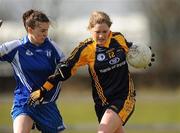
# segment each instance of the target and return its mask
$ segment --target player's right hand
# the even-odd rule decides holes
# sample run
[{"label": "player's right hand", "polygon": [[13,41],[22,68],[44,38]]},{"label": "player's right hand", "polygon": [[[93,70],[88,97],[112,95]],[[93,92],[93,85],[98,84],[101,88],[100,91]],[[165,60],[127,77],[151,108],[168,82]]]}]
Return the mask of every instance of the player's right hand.
[{"label": "player's right hand", "polygon": [[46,91],[42,86],[41,88],[31,93],[28,101],[28,105],[32,106],[33,105],[42,104],[42,103],[44,99],[44,92]]}]

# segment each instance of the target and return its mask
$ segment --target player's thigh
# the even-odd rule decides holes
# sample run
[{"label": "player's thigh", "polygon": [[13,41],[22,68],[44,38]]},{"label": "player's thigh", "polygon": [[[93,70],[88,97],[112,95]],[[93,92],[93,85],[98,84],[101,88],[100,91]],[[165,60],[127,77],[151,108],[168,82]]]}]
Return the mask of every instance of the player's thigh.
[{"label": "player's thigh", "polygon": [[30,133],[30,131],[33,125],[33,121],[28,115],[24,115],[22,114],[18,116],[14,119],[13,125],[13,129],[14,133]]},{"label": "player's thigh", "polygon": [[117,113],[110,109],[107,109],[104,114],[102,118],[98,129],[98,133],[115,133],[117,130],[122,128],[122,122],[120,118]]}]

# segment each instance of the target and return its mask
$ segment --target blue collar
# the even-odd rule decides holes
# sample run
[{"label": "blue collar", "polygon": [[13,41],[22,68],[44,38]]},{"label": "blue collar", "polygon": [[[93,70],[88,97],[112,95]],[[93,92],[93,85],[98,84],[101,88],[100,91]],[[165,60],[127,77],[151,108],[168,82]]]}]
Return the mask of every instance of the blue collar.
[{"label": "blue collar", "polygon": [[[31,43],[27,35],[25,36],[24,36],[22,40],[22,44],[28,44],[34,47],[37,47],[37,46]],[[49,41],[48,37],[47,36],[43,44],[39,46],[38,47],[40,47],[44,45],[45,44],[47,44],[45,43]]]}]

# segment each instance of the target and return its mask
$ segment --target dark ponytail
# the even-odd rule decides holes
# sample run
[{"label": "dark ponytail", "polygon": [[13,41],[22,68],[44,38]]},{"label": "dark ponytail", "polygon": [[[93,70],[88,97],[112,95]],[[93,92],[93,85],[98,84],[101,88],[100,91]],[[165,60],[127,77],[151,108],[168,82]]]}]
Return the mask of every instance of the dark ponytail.
[{"label": "dark ponytail", "polygon": [[23,23],[26,30],[27,30],[27,27],[31,27],[33,29],[37,26],[37,22],[50,22],[50,21],[46,15],[46,14],[43,13],[43,12],[31,9],[27,11],[23,14],[22,19],[23,17]]}]

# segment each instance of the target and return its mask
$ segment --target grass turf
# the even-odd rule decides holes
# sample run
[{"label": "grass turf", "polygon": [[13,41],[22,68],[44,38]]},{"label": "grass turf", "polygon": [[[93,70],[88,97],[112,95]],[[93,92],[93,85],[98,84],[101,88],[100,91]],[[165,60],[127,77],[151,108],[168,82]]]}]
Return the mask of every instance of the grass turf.
[{"label": "grass turf", "polygon": [[[128,133],[153,133],[166,133],[170,132],[172,133],[176,133],[180,132],[180,128],[176,128],[180,126],[180,108],[179,104],[180,98],[180,92],[176,90],[176,91],[144,91],[137,91],[137,102],[135,112],[129,120],[125,128]],[[98,125],[94,110],[94,107],[90,91],[84,91],[80,90],[75,92],[70,90],[62,91],[62,92],[58,101],[58,105],[65,122],[67,126],[67,130],[63,133],[79,133],[83,132],[90,133],[96,132],[96,129]],[[12,123],[10,113],[12,103],[12,99],[11,95],[6,94],[0,94],[0,132],[6,133],[11,132],[12,128]],[[35,133],[38,131],[34,131],[31,133]],[[6,130],[8,131],[3,131]]]}]

